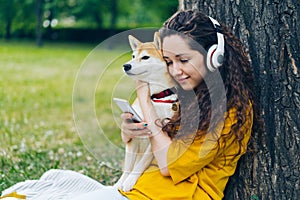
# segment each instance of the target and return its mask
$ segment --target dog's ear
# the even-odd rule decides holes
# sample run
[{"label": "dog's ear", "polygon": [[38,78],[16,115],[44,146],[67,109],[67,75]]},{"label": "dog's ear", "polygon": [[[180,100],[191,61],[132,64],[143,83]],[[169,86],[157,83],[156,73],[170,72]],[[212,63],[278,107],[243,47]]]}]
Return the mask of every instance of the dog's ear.
[{"label": "dog's ear", "polygon": [[128,36],[129,42],[129,43],[131,47],[132,50],[136,50],[137,48],[141,43],[140,41],[133,36],[131,35]]},{"label": "dog's ear", "polygon": [[161,40],[160,36],[158,32],[155,32],[154,35],[154,41],[153,42],[157,49],[160,50],[161,50]]}]

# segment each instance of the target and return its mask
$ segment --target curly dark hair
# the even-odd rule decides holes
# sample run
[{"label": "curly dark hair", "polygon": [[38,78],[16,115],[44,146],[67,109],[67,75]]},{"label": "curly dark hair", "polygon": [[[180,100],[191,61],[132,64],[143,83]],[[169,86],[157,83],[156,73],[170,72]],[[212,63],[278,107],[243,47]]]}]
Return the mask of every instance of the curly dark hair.
[{"label": "curly dark hair", "polygon": [[[244,137],[244,133],[242,128],[250,115],[249,111],[252,104],[254,122],[252,128],[256,132],[260,125],[257,119],[260,119],[258,109],[255,98],[254,89],[255,85],[254,80],[253,70],[250,64],[249,58],[244,49],[239,39],[231,32],[229,28],[221,23],[221,32],[224,36],[225,44],[224,62],[218,69],[222,79],[225,90],[226,97],[218,99],[217,106],[212,107],[211,102],[213,97],[211,94],[211,88],[209,89],[204,81],[197,86],[194,90],[195,97],[198,101],[188,100],[184,99],[185,92],[178,86],[178,93],[181,107],[180,112],[163,125],[163,129],[171,137],[176,137],[178,133],[178,127],[184,123],[190,124],[191,128],[197,124],[197,136],[205,135],[209,131],[210,127],[215,127],[210,123],[214,122],[216,126],[220,121],[229,116],[227,111],[232,108],[236,109],[236,116],[237,122],[232,127],[230,132],[223,137],[235,136],[235,141],[239,143],[241,148],[242,141]],[[184,38],[190,38],[200,44],[206,50],[204,55],[206,58],[206,51],[214,44],[218,43],[217,38],[216,29],[207,15],[195,10],[184,10],[176,13],[166,21],[160,31],[160,35],[163,43],[164,38],[174,34],[179,35]],[[190,116],[195,111],[195,106],[198,106],[199,114]],[[198,50],[190,42],[190,48],[193,50]],[[182,105],[183,101],[187,105]],[[225,143],[226,138],[223,138]],[[217,140],[219,141],[223,136]]]}]

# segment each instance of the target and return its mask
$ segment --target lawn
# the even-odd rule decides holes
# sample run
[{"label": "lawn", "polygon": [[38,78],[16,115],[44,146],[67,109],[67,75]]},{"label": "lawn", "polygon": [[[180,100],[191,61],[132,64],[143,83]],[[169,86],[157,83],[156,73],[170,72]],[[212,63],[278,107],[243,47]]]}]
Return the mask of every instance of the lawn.
[{"label": "lawn", "polygon": [[[112,96],[128,98],[134,98],[134,93],[131,82],[124,77],[121,67],[124,62],[130,58],[130,54],[115,50],[99,49],[92,51],[96,46],[89,44],[46,43],[40,48],[35,46],[34,42],[8,42],[0,41],[0,163],[1,167],[0,176],[0,192],[14,183],[28,179],[35,179],[39,177],[47,170],[52,168],[69,169],[83,173],[107,185],[113,184],[121,173],[117,168],[107,167],[120,165],[120,160],[111,159],[113,156],[102,141],[97,141],[99,131],[107,139],[108,143],[122,152],[123,147],[120,139],[119,118],[120,113],[111,102]],[[86,120],[90,118],[82,115],[87,114],[86,104],[92,104],[99,130],[94,131],[77,126],[83,126],[77,121],[72,117],[79,115]],[[81,79],[83,71],[88,68],[90,70],[101,69],[95,72],[90,72],[93,76],[93,80]],[[87,97],[75,85],[85,86],[86,91],[93,91],[93,99],[84,99]],[[85,136],[96,143],[89,145]],[[88,67],[92,62],[96,67]],[[90,127],[88,121],[86,126]],[[81,108],[86,112],[81,112]],[[127,90],[123,88],[132,88]],[[101,149],[100,153],[97,149]]]}]

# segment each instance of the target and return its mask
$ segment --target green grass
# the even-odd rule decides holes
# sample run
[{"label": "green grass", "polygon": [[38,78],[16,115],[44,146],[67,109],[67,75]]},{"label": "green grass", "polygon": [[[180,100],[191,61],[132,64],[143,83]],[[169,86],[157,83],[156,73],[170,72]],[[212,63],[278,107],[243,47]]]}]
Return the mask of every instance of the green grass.
[{"label": "green grass", "polygon": [[[95,157],[86,150],[78,135],[73,118],[72,101],[73,88],[78,71],[91,51],[96,46],[80,44],[47,43],[41,48],[36,47],[33,42],[6,42],[0,41],[0,163],[1,167],[0,176],[0,192],[4,189],[19,181],[38,178],[47,170],[53,168],[69,169],[81,172],[100,181],[104,184],[111,185],[116,181],[121,172],[110,168],[105,165],[105,157],[101,159]],[[121,65],[129,58],[128,54],[122,55],[122,51],[115,51],[99,50],[99,56],[96,61],[100,65],[103,60],[117,57],[100,76],[95,92],[95,113],[103,131],[114,144],[121,145],[118,124],[118,110],[112,111],[111,96],[128,96],[127,92],[122,93],[123,83],[118,83],[122,74]]]}]

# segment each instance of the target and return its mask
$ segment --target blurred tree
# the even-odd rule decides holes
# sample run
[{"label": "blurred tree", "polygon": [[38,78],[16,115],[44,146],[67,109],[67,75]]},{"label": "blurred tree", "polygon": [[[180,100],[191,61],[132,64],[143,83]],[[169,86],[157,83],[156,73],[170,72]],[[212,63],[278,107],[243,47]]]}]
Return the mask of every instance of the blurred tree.
[{"label": "blurred tree", "polygon": [[21,37],[25,34],[34,33],[35,22],[34,18],[35,14],[34,9],[34,5],[35,1],[33,0],[26,0],[22,1],[16,0],[0,0],[0,34],[3,34],[6,39],[10,39],[12,37],[12,33],[19,37]]},{"label": "blurred tree", "polygon": [[11,1],[4,0],[0,0],[0,5],[1,3],[0,10],[0,18],[5,27],[5,31],[4,36],[5,34],[5,39],[8,40],[11,38],[11,32],[12,24],[13,20],[16,15],[16,10],[15,1],[17,0],[9,0]]},{"label": "blurred tree", "polygon": [[[109,29],[113,31],[115,29],[124,29],[148,26],[160,26],[167,17],[177,10],[178,3],[177,0],[171,0],[167,1],[155,0],[152,1],[144,0],[62,0],[4,0],[0,0],[0,34],[3,35],[8,39],[13,36],[16,37],[34,37],[34,35],[41,37],[44,27],[49,37],[55,37],[55,34],[52,34],[53,27],[57,25],[57,28],[67,27],[78,28],[84,28]],[[44,5],[39,9],[37,9],[39,4]]]},{"label": "blurred tree", "polygon": [[106,14],[111,11],[111,4],[115,1],[105,0],[74,0],[72,5],[70,5],[70,14],[76,17],[76,19],[82,21],[85,25],[90,26],[95,26],[99,29],[103,28],[103,22],[105,18],[105,14]]},{"label": "blurred tree", "polygon": [[42,6],[41,5],[41,10],[44,14],[45,21],[43,22],[42,23],[44,28],[46,28],[49,35],[52,35],[53,20],[56,20],[54,19],[55,13],[54,15],[55,9],[55,5],[56,1],[54,0],[46,0],[44,4],[46,5]]},{"label": "blurred tree", "polygon": [[[118,0],[111,0],[111,18],[110,27],[113,32],[116,27],[116,25],[118,14],[118,9],[117,4],[118,6]],[[113,34],[113,33],[114,32],[110,33]]]},{"label": "blurred tree", "polygon": [[30,37],[35,35],[36,25],[36,0],[22,0],[24,1],[15,0],[17,8],[17,14],[16,19],[14,22],[14,31],[17,32],[17,36],[20,37],[25,37],[30,36]]},{"label": "blurred tree", "polygon": [[43,17],[43,6],[44,0],[36,0],[36,14],[37,18],[36,33],[36,42],[37,46],[42,46],[42,25],[43,21],[42,23]]},{"label": "blurred tree", "polygon": [[123,0],[119,2],[119,11],[118,26],[120,27],[133,28],[145,26],[161,26],[164,20],[166,19],[177,10],[178,6],[178,1],[176,0],[163,1],[159,0],[151,0],[153,1],[145,0]]},{"label": "blurred tree", "polygon": [[170,0],[166,1],[160,0],[151,0],[153,1],[145,0],[141,0],[142,4],[145,9],[146,7],[148,12],[149,10],[151,16],[156,16],[158,17],[160,22],[164,21],[172,15],[178,10],[178,0]]},{"label": "blurred tree", "polygon": [[53,16],[62,20],[70,17],[74,17],[75,24],[72,25],[83,27],[95,27],[99,29],[115,27],[113,28],[128,28],[132,25],[134,27],[144,25],[160,25],[168,16],[176,11],[178,6],[178,1],[176,0],[165,1],[157,0],[150,1],[146,0],[72,0],[46,0],[45,5],[45,12],[49,14],[50,9],[53,13],[57,13]]}]

